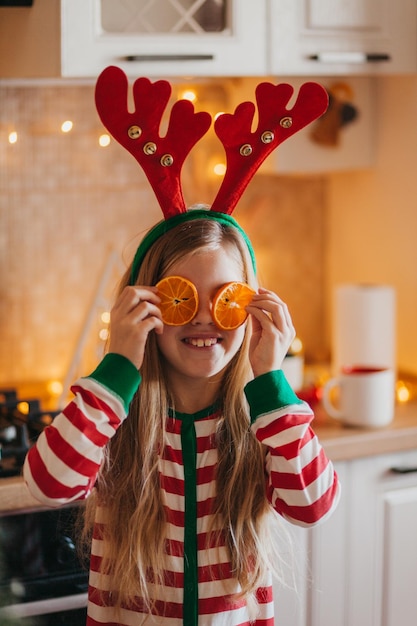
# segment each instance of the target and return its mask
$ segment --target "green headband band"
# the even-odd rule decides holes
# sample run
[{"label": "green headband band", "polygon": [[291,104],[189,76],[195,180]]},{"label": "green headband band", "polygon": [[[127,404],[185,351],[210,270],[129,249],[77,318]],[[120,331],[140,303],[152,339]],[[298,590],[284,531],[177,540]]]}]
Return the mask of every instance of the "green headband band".
[{"label": "green headband band", "polygon": [[157,224],[144,237],[137,250],[133,261],[130,280],[130,284],[135,285],[140,267],[146,254],[157,239],[177,225],[193,220],[200,219],[207,219],[216,221],[221,224],[233,227],[238,230],[246,243],[249,251],[254,271],[256,272],[256,263],[254,251],[251,243],[247,235],[237,222],[231,215],[207,209],[192,209],[186,212],[178,214]]}]

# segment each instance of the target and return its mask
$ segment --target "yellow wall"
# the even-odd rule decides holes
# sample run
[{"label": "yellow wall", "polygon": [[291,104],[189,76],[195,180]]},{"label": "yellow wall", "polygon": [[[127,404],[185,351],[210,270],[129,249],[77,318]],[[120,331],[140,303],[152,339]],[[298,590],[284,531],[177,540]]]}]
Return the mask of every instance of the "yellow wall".
[{"label": "yellow wall", "polygon": [[377,129],[376,166],[369,171],[333,175],[329,177],[327,289],[328,296],[327,311],[331,321],[331,303],[334,285],[343,282],[371,282],[392,284],[397,289],[397,351],[399,368],[417,374],[417,76],[402,77],[396,76],[377,80]]}]

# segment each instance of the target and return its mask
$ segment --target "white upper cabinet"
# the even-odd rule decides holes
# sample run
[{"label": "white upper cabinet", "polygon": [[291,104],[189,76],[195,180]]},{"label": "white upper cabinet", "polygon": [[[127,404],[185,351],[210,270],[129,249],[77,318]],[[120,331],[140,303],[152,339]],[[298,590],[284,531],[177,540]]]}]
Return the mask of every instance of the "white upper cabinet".
[{"label": "white upper cabinet", "polygon": [[2,8],[0,23],[0,77],[96,77],[105,66],[115,64],[121,67],[132,77],[147,75],[151,77],[268,76],[310,76],[371,75],[417,73],[417,0],[59,0],[37,0],[28,9]]},{"label": "white upper cabinet", "polygon": [[267,42],[265,37],[267,20],[266,5],[267,0],[228,0],[61,0],[61,27],[62,45],[61,72],[63,76],[96,76],[104,67],[113,64],[122,68],[128,75],[169,76],[263,75],[266,69]]},{"label": "white upper cabinet", "polygon": [[270,14],[269,24],[270,47],[269,72],[275,75],[372,75],[404,73],[415,73],[417,69],[417,0],[269,0]]}]

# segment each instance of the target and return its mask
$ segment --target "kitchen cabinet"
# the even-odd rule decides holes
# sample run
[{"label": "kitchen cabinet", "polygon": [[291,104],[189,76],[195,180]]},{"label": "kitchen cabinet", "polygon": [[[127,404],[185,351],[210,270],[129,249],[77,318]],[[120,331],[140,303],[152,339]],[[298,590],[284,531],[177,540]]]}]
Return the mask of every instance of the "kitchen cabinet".
[{"label": "kitchen cabinet", "polygon": [[162,12],[159,0],[137,3],[127,3],[120,0],[61,0],[62,20],[62,76],[96,76],[105,65],[118,64],[130,75],[178,76],[339,75],[373,75],[417,72],[417,6],[415,0],[321,0],[258,0],[256,4],[249,0],[184,0],[164,3]]},{"label": "kitchen cabinet", "polygon": [[413,0],[322,0],[270,0],[270,65],[269,72],[275,75],[368,75],[411,73],[417,72],[417,3]]},{"label": "kitchen cabinet", "polygon": [[155,0],[60,0],[36,0],[30,8],[0,7],[0,76],[4,78],[73,77],[95,77],[105,65],[114,64],[121,66],[129,76],[147,75],[152,77],[259,76],[310,76],[403,74],[417,72],[417,5],[415,0],[272,0]]},{"label": "kitchen cabinet", "polygon": [[261,75],[266,73],[266,49],[267,0],[257,0],[255,9],[252,0],[178,0],[174,3],[155,0],[144,2],[124,2],[120,0],[61,0],[62,76],[97,76],[106,65],[119,65],[129,76],[182,76]]},{"label": "kitchen cabinet", "polygon": [[299,555],[298,578],[299,590],[298,595],[282,588],[276,592],[277,614],[287,626],[326,626],[333,624],[346,626],[415,626],[417,611],[417,596],[415,592],[415,581],[417,577],[417,535],[415,526],[417,517],[417,450],[368,457],[334,463],[342,484],[342,494],[338,509],[326,522],[308,531],[298,527],[294,531],[294,542],[306,547],[310,564],[303,563]]},{"label": "kitchen cabinet", "polygon": [[384,518],[386,522],[384,561],[384,571],[382,605],[382,615],[385,619],[384,626],[396,626],[399,621],[406,626],[415,623],[417,612],[417,598],[411,582],[416,580],[417,570],[417,541],[415,523],[417,519],[417,485],[411,487],[386,492],[384,500]]}]

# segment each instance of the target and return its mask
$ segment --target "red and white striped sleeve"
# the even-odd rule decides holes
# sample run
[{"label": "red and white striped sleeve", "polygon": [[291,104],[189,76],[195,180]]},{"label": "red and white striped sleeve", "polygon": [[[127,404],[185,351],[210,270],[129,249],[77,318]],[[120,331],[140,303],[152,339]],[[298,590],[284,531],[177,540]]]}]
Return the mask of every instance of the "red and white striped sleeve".
[{"label": "red and white striped sleeve", "polygon": [[75,397],[66,407],[40,435],[35,445],[31,447],[26,457],[23,472],[24,478],[31,494],[43,504],[54,507],[88,497],[94,485],[103,459],[104,447],[115,433],[127,414],[129,404],[140,382],[140,374],[126,358],[113,354],[108,354],[90,377],[79,379],[71,389]]},{"label": "red and white striped sleeve", "polygon": [[327,518],[337,506],[340,494],[340,484],[332,463],[327,457],[316,435],[311,427],[314,414],[309,405],[299,399],[288,384],[282,371],[275,371],[256,378],[246,386],[245,391],[251,409],[252,430],[257,438],[267,449],[266,459],[267,483],[267,497],[276,511],[292,523],[302,526],[311,526]]}]

